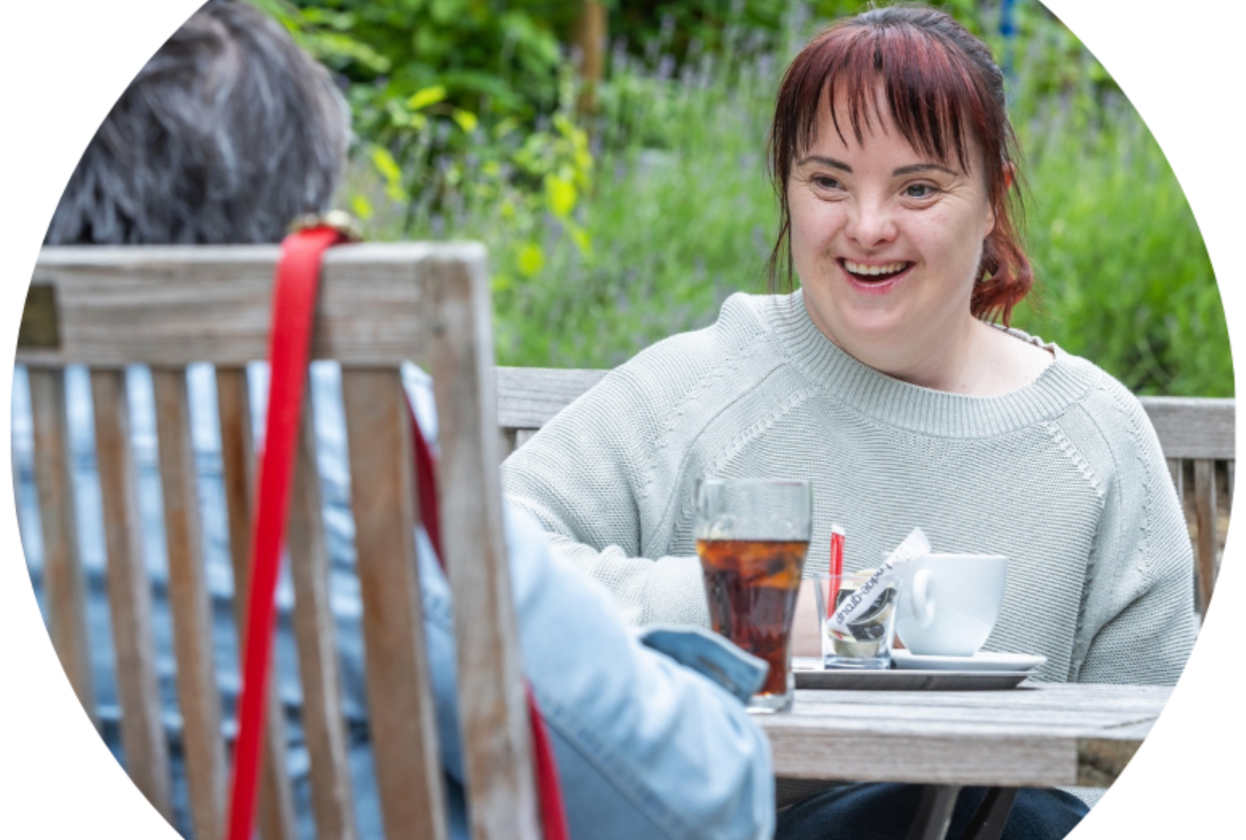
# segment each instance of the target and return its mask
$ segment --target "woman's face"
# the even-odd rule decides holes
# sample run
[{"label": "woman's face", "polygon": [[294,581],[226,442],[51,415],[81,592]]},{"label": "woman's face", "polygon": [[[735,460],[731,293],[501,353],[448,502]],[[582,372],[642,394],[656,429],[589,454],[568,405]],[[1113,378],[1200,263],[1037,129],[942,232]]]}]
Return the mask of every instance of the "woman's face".
[{"label": "woman's face", "polygon": [[792,256],[812,321],[832,340],[864,363],[898,375],[915,360],[955,344],[972,329],[970,298],[983,244],[994,223],[978,148],[972,150],[973,171],[963,172],[954,161],[941,164],[918,153],[902,136],[885,106],[880,104],[869,128],[863,125],[863,144],[857,144],[845,112],[838,115],[846,140],[840,137],[825,106],[821,109],[816,140],[796,156],[788,185]]}]

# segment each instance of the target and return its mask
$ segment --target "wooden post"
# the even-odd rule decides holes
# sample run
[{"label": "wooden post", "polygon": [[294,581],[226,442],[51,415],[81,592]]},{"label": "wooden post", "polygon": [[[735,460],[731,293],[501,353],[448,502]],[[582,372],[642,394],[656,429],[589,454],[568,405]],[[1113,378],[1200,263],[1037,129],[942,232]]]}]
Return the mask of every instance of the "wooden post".
[{"label": "wooden post", "polygon": [[1214,461],[1209,459],[1194,459],[1195,481],[1195,502],[1197,529],[1196,558],[1199,587],[1199,603],[1201,615],[1205,617],[1213,593],[1217,570],[1216,556],[1217,548],[1217,510]]},{"label": "wooden post", "polygon": [[185,367],[152,367],[156,413],[158,452],[167,553],[168,594],[172,617],[178,701],[183,723],[183,743],[191,821],[196,840],[225,837],[225,800],[228,771],[221,731],[220,697],[214,658],[211,606],[204,561],[197,477],[191,438],[190,409]]},{"label": "wooden post", "polygon": [[1183,517],[1185,514],[1185,468],[1181,463],[1180,457],[1170,457],[1169,462],[1169,473],[1172,477],[1172,486],[1176,487],[1176,497],[1177,501],[1181,502],[1181,512]]},{"label": "wooden post", "polygon": [[584,0],[574,26],[572,43],[580,50],[578,69],[581,85],[577,101],[577,113],[582,116],[595,114],[598,106],[597,88],[603,78],[605,49],[608,29],[608,18],[606,6],[599,0]]},{"label": "wooden post", "polygon": [[116,671],[117,689],[122,711],[121,733],[127,772],[152,805],[167,819],[171,819],[170,774],[165,730],[162,723],[151,608],[150,580],[145,566],[124,369],[91,370],[97,457],[106,548],[108,597],[117,662]]},{"label": "wooden post", "polygon": [[[445,840],[448,835],[443,772],[440,768],[430,675],[427,661],[414,533],[418,508],[413,468],[412,436],[399,369],[395,368],[353,368],[343,371],[342,386],[350,466],[350,492],[356,527],[355,536],[358,578],[363,606],[362,627],[365,649],[365,674],[378,794],[385,836],[391,840]],[[471,789],[473,818],[481,792]]]},{"label": "wooden post", "polygon": [[1229,461],[1229,511],[1230,515],[1237,512],[1237,461]]},{"label": "wooden post", "polygon": [[99,729],[86,621],[85,594],[86,584],[79,554],[72,462],[65,394],[65,378],[63,368],[30,368],[28,375],[33,422],[35,479],[42,529],[44,561],[43,572],[48,614],[49,633],[55,650],[78,699],[93,725]]},{"label": "wooden post", "polygon": [[518,619],[511,593],[509,565],[504,541],[498,461],[492,334],[488,279],[482,259],[443,262],[427,271],[429,333],[435,337],[431,355],[431,368],[440,427],[438,477],[443,558],[453,597],[460,723],[466,784],[472,795],[469,813],[472,840],[541,838],[519,643]]},{"label": "wooden post", "polygon": [[287,529],[291,574],[295,594],[294,621],[305,705],[302,716],[304,735],[311,761],[312,801],[318,840],[354,840],[358,837],[342,705],[336,632],[330,604],[330,567],[323,520],[320,478],[318,470],[310,376],[305,386],[292,496]]},{"label": "wooden post", "polygon": [[[14,449],[12,442],[12,421],[9,421],[9,493],[12,498],[12,526],[17,533],[17,553],[21,553],[21,535],[27,532],[22,528],[21,517],[21,507],[19,498],[21,491],[16,488],[21,486],[17,471],[17,461],[12,453]],[[510,456],[510,451],[505,453]],[[10,383],[9,388],[13,388]]]},{"label": "wooden post", "polygon": [[[249,602],[251,530],[254,489],[254,450],[251,432],[251,413],[246,370],[244,366],[216,368],[217,398],[221,440],[222,467],[229,532],[229,545],[235,585],[234,608],[240,650],[245,650],[247,609]],[[285,755],[287,740],[284,712],[277,682],[272,679],[265,697],[264,755],[261,761],[261,786],[259,810],[260,837],[264,840],[294,840],[296,833],[292,787]],[[334,838],[333,834],[317,819],[319,837]],[[313,803],[319,805],[319,797],[313,795]],[[308,720],[304,717],[305,732]]]}]

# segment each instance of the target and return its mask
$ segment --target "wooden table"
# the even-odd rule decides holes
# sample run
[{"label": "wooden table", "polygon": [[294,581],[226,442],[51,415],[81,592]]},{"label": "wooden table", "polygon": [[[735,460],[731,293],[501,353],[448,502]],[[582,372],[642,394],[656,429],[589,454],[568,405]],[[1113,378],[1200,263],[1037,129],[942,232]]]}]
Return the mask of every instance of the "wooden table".
[{"label": "wooden table", "polygon": [[966,784],[993,788],[966,837],[996,838],[1019,787],[1081,786],[1106,787],[1116,779],[1152,727],[1172,690],[1166,687],[1027,683],[1005,691],[798,691],[791,713],[757,717],[771,740],[777,777],[801,779],[908,782],[928,785],[911,838],[943,838],[959,789]]}]

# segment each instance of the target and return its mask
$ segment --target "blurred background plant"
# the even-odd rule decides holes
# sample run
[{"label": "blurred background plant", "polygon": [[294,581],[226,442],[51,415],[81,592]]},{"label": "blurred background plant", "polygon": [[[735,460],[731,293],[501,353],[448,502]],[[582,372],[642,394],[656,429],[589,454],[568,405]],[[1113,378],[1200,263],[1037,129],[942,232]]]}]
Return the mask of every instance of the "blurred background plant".
[{"label": "blurred background plant", "polygon": [[[485,241],[491,252],[499,361],[505,365],[614,366],[662,336],[711,324],[724,298],[735,291],[761,292],[777,216],[763,156],[770,111],[781,71],[805,39],[828,21],[864,8],[860,0],[614,0],[610,2],[517,0],[250,0],[276,17],[338,75],[353,110],[357,141],[340,203],[364,218],[372,239],[471,238]],[[1232,396],[1232,370],[1226,326],[1214,276],[1195,219],[1159,147],[1106,70],[1038,0],[953,0],[941,4],[990,43],[1009,76],[1010,108],[1025,156],[1029,252],[1036,265],[1042,294],[1014,314],[1014,323],[1104,367],[1140,394]]]}]

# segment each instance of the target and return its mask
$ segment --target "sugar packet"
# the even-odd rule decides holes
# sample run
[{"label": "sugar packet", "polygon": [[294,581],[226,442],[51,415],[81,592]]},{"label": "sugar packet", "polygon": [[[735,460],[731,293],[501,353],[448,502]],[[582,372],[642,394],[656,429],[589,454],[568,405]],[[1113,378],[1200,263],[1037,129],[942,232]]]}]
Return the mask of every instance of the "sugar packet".
[{"label": "sugar packet", "polygon": [[886,591],[885,583],[901,574],[905,564],[931,552],[931,545],[921,528],[915,528],[911,532],[868,579],[838,605],[836,611],[827,621],[827,628],[840,633],[851,633],[849,626],[868,613],[880,595]]}]

